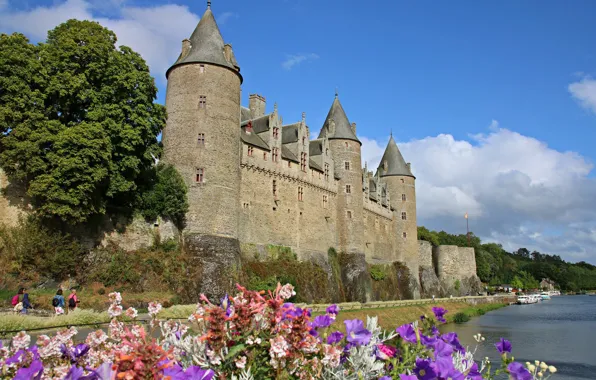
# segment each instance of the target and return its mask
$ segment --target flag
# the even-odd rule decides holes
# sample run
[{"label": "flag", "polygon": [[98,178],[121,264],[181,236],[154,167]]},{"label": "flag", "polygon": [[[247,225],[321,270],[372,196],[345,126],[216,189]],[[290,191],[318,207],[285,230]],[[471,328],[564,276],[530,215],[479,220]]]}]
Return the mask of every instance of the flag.
[{"label": "flag", "polygon": [[465,219],[468,219],[468,213],[466,212],[464,216]]}]

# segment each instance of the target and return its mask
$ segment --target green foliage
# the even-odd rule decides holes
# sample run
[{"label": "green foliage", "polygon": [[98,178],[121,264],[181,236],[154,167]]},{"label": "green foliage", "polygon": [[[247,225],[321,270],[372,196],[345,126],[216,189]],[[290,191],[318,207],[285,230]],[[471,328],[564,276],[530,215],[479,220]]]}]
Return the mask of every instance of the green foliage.
[{"label": "green foliage", "polygon": [[470,320],[470,316],[464,312],[459,312],[454,315],[453,320],[454,322],[459,324],[462,323],[468,322]]},{"label": "green foliage", "polygon": [[422,240],[430,242],[434,247],[440,245],[439,238],[436,232],[432,231],[429,231],[426,227],[422,226],[418,226],[417,229],[418,240]]},{"label": "green foliage", "polygon": [[274,245],[268,245],[266,248],[268,258],[272,260],[282,260],[293,261],[297,260],[297,256],[295,252],[293,252],[291,248],[286,246]]},{"label": "green foliage", "polygon": [[383,265],[370,265],[369,268],[371,278],[376,281],[380,281],[384,280],[387,276],[387,274]]},{"label": "green foliage", "polygon": [[454,282],[454,289],[457,291],[459,291],[461,287],[461,283],[459,279],[456,279]]},{"label": "green foliage", "polygon": [[0,223],[0,271],[11,273],[24,280],[36,280],[43,276],[48,276],[57,280],[61,280],[75,274],[81,268],[83,249],[79,243],[69,235],[49,230],[31,218],[25,220],[21,220],[17,226],[11,228]]},{"label": "green foliage", "polygon": [[143,216],[148,219],[153,220],[160,216],[170,219],[178,226],[182,226],[184,222],[184,217],[188,209],[187,191],[187,187],[183,179],[173,166],[159,163],[154,171],[150,171],[151,177],[146,185],[148,190],[143,193],[141,201],[140,210]]},{"label": "green foliage", "polygon": [[87,221],[94,215],[101,215],[110,210],[130,209],[137,201],[137,191],[140,180],[153,164],[152,155],[159,156],[160,149],[156,138],[165,124],[165,108],[152,102],[156,99],[157,90],[146,63],[139,55],[126,46],[115,47],[116,37],[114,33],[94,22],[70,20],[49,31],[46,43],[32,45],[22,34],[0,35],[0,140],[0,164],[12,182],[24,185],[39,216],[64,223],[75,224]]}]

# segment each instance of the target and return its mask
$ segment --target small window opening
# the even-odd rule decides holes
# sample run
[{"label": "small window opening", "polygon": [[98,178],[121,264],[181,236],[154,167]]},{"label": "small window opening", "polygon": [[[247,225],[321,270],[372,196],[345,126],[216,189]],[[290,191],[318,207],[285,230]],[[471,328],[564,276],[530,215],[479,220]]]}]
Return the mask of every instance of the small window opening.
[{"label": "small window opening", "polygon": [[406,212],[402,212],[401,215],[401,219],[403,220],[407,220],[407,217]]},{"label": "small window opening", "polygon": [[204,169],[202,168],[197,168],[196,171],[196,182],[199,183],[203,183],[204,181]]},{"label": "small window opening", "polygon": [[402,235],[404,239],[407,238],[407,233],[405,232],[404,231]]},{"label": "small window opening", "polygon": [[204,145],[205,143],[205,134],[203,133],[199,133],[198,136],[198,144],[200,145]]},{"label": "small window opening", "polygon": [[402,201],[406,201],[406,194],[402,194]]},{"label": "small window opening", "polygon": [[200,65],[200,69],[199,71],[201,74],[205,72],[205,65],[203,64]]},{"label": "small window opening", "polygon": [[298,187],[298,199],[299,201],[303,201],[303,189],[302,187]]},{"label": "small window opening", "polygon": [[345,190],[347,194],[351,194],[351,185],[348,184],[348,186],[347,184]]},{"label": "small window opening", "polygon": [[254,150],[255,149],[251,146],[248,146],[248,156],[253,156]]},{"label": "small window opening", "polygon": [[351,219],[352,217],[352,211],[348,210],[347,211],[347,218]]},{"label": "small window opening", "polygon": [[205,108],[206,106],[206,96],[202,95],[200,95],[199,98],[199,108]]},{"label": "small window opening", "polygon": [[351,162],[347,161],[343,164],[345,164],[345,170],[350,170],[350,163]]}]

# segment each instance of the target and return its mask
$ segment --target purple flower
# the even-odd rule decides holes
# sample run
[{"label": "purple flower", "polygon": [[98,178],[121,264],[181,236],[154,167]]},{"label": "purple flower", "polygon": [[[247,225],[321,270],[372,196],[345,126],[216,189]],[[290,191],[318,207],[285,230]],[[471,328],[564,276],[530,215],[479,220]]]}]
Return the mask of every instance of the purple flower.
[{"label": "purple flower", "polygon": [[437,341],[434,346],[435,353],[435,357],[448,357],[451,361],[451,356],[453,352],[453,347],[449,344],[441,340],[437,340]]},{"label": "purple flower", "polygon": [[[439,378],[448,378],[451,373],[453,372],[454,368],[453,362],[451,356],[441,356],[436,354],[436,360],[431,365],[434,370]],[[447,345],[441,341],[438,342]]]},{"label": "purple flower", "polygon": [[497,343],[495,343],[495,346],[499,352],[500,353],[502,354],[506,352],[511,353],[511,349],[512,349],[511,343],[507,340],[503,338],[500,338],[500,341]]},{"label": "purple flower", "polygon": [[293,319],[301,317],[303,315],[303,311],[301,308],[297,307],[290,303],[288,303],[283,305],[282,318],[284,319],[288,319],[288,317],[292,318]]},{"label": "purple flower", "polygon": [[508,365],[507,369],[509,372],[511,379],[516,380],[531,380],[534,378],[533,377],[529,371],[520,363],[516,362],[513,362]]},{"label": "purple flower", "polygon": [[426,336],[422,334],[420,336],[421,342],[424,346],[428,348],[433,347],[437,340],[438,339],[434,336]]},{"label": "purple flower", "polygon": [[328,315],[320,315],[316,317],[315,317],[313,321],[309,324],[313,328],[325,328],[330,326],[334,321],[335,320]]},{"label": "purple flower", "polygon": [[433,336],[437,336],[440,335],[440,331],[439,330],[436,326],[432,326],[431,328],[431,332]]},{"label": "purple flower", "polygon": [[333,304],[328,307],[327,306],[326,312],[329,314],[337,315],[339,312],[339,307],[335,304]]},{"label": "purple flower", "polygon": [[226,317],[229,317],[233,312],[233,308],[231,308],[231,305],[228,294],[226,294],[221,300],[221,306],[223,310],[225,310]]},{"label": "purple flower", "polygon": [[436,378],[437,374],[431,365],[431,362],[432,361],[418,358],[416,360],[416,366],[414,371],[420,380],[431,380]]},{"label": "purple flower", "polygon": [[84,372],[83,368],[80,368],[75,365],[73,365],[68,372],[64,380],[78,380],[83,376],[83,372]]},{"label": "purple flower", "polygon": [[61,351],[64,357],[68,358],[72,364],[76,363],[78,359],[86,355],[90,348],[87,344],[79,344],[71,349],[64,344],[61,344]]},{"label": "purple flower", "polygon": [[479,372],[477,363],[474,363],[470,369],[468,373],[467,378],[471,380],[483,380],[482,374]]},{"label": "purple flower", "polygon": [[352,320],[345,320],[344,322],[346,326],[347,341],[354,344],[359,345],[365,345],[369,343],[371,336],[371,332],[364,328],[363,321],[356,319]]},{"label": "purple flower", "polygon": [[172,367],[166,368],[163,372],[163,376],[169,376],[171,380],[185,380],[189,379],[204,380],[211,380],[214,376],[215,373],[209,369],[203,369],[198,366],[191,366],[185,370],[179,365],[177,364]]},{"label": "purple flower", "polygon": [[13,379],[18,380],[36,380],[40,379],[43,372],[43,363],[39,360],[34,360],[28,368],[20,368]]},{"label": "purple flower", "polygon": [[441,339],[455,348],[455,350],[461,353],[465,353],[465,349],[461,344],[456,333],[454,332],[449,332],[451,333],[442,334]]},{"label": "purple flower", "polygon": [[[400,374],[400,380],[418,380],[416,376],[414,375],[410,375]],[[388,377],[386,378],[390,379],[392,378]]]},{"label": "purple flower", "polygon": [[344,338],[344,334],[338,331],[334,331],[336,332],[333,332],[328,336],[327,341],[328,344],[334,344],[339,342]]},{"label": "purple flower", "polygon": [[402,338],[403,339],[411,343],[416,343],[417,341],[416,333],[414,330],[413,326],[410,324],[406,324],[397,328],[396,331]]},{"label": "purple flower", "polygon": [[111,379],[114,372],[112,368],[112,363],[108,362],[102,364],[90,373],[89,375],[80,377],[79,380],[100,380]]},{"label": "purple flower", "polygon": [[390,376],[384,376],[380,378],[378,379],[380,380],[392,380]]},{"label": "purple flower", "polygon": [[447,313],[447,310],[443,309],[445,308],[438,307],[433,307],[432,310],[436,317],[439,322],[441,322],[445,323],[446,321],[443,316]]}]

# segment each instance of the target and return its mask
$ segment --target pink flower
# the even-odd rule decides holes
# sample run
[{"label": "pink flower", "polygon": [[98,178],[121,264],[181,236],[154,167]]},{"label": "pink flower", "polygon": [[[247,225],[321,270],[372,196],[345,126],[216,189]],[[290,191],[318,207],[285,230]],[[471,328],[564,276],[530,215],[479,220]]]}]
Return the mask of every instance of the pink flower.
[{"label": "pink flower", "polygon": [[321,362],[325,365],[329,365],[332,369],[340,365],[340,359],[342,351],[335,346],[324,344],[323,349],[325,355]]},{"label": "pink flower", "polygon": [[111,318],[113,318],[121,315],[123,310],[122,306],[121,306],[117,304],[111,304],[108,310],[108,313]]},{"label": "pink flower", "polygon": [[294,288],[291,284],[287,284],[280,288],[279,295],[282,299],[288,299],[297,294],[296,293],[294,290]]},{"label": "pink flower", "polygon": [[397,349],[393,347],[384,345],[385,344],[380,344],[376,347],[378,348],[377,356],[382,360],[387,360],[394,357],[397,351]]},{"label": "pink flower", "polygon": [[289,348],[289,346],[287,342],[284,338],[284,337],[279,335],[274,338],[275,339],[270,339],[270,342],[271,346],[269,352],[270,350],[270,356],[273,358],[282,358],[286,356],[287,355],[287,351]]},{"label": "pink flower", "polygon": [[111,303],[120,304],[122,300],[121,294],[118,292],[113,292],[108,294],[108,296]]},{"label": "pink flower", "polygon": [[245,356],[240,356],[242,357],[238,357],[235,361],[236,367],[240,369],[244,369],[246,365],[247,361],[247,357]]},{"label": "pink flower", "polygon": [[31,337],[24,331],[21,331],[14,336],[12,340],[12,344],[15,351],[22,349],[24,349],[28,347],[31,341]]},{"label": "pink flower", "polygon": [[160,303],[154,302],[150,302],[148,306],[148,310],[149,314],[153,317],[157,315],[161,310],[162,309],[162,305]]},{"label": "pink flower", "polygon": [[136,309],[132,307],[129,307],[126,311],[125,313],[126,317],[133,319],[137,317],[138,313]]}]

